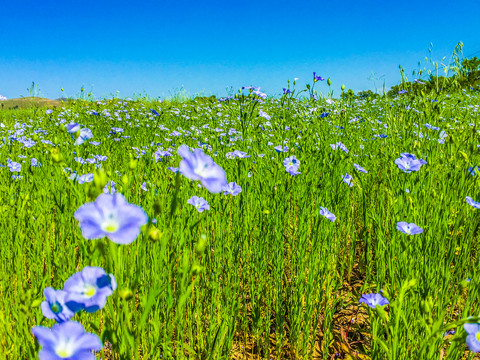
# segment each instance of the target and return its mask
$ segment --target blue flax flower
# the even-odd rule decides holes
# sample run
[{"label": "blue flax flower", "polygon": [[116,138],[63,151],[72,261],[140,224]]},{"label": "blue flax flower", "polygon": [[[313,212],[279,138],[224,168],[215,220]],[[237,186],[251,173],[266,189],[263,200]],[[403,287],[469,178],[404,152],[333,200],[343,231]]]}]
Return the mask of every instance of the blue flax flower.
[{"label": "blue flax flower", "polygon": [[368,171],[367,171],[362,167],[360,165],[353,163],[355,164],[353,164],[356,169],[360,172],[364,173],[368,173]]},{"label": "blue flax flower", "polygon": [[204,211],[205,210],[210,210],[210,207],[208,203],[204,198],[196,196],[192,196],[191,198],[187,200],[187,203],[193,205],[200,213]]},{"label": "blue flax flower", "polygon": [[45,299],[47,299],[41,303],[41,309],[44,316],[49,319],[53,319],[59,323],[70,320],[74,316],[74,312],[68,308],[65,303],[65,297],[67,294],[64,290],[56,290],[50,287],[46,287],[44,290]]},{"label": "blue flax flower", "polygon": [[21,164],[13,161],[9,162],[7,166],[8,166],[10,171],[13,172],[20,172],[21,170]]},{"label": "blue flax flower", "polygon": [[352,180],[353,180],[352,176],[347,173],[342,177],[342,181],[348,185],[350,187],[354,186],[353,185]]},{"label": "blue flax flower", "polygon": [[83,327],[79,322],[69,321],[54,325],[51,329],[43,326],[36,326],[32,328],[33,335],[37,338],[38,342],[42,348],[39,352],[38,356],[40,360],[60,360],[64,359],[73,360],[95,360],[96,358],[92,351],[100,351],[102,348],[102,343],[100,339],[97,335],[90,333],[86,333]]},{"label": "blue flax flower", "polygon": [[337,144],[330,144],[330,147],[334,150],[339,149],[343,150],[346,153],[350,152],[349,151],[346,146],[342,143],[340,142],[335,143]]},{"label": "blue flax flower", "polygon": [[480,352],[480,323],[466,323],[468,324],[464,324],[464,329],[467,333],[466,343],[470,350],[474,352]]},{"label": "blue flax flower", "polygon": [[480,209],[480,202],[478,202],[474,201],[471,197],[467,196],[466,199],[467,203],[473,207],[477,209]]},{"label": "blue flax flower", "polygon": [[76,138],[75,145],[80,145],[82,144],[93,137],[93,135],[90,129],[86,128],[82,128],[79,133],[78,137]]},{"label": "blue flax flower", "polygon": [[480,169],[477,165],[474,169],[474,167],[470,167],[469,166],[468,171],[472,176],[476,176],[478,171],[478,173],[480,173]]},{"label": "blue flax flower", "polygon": [[324,216],[324,217],[333,222],[336,220],[336,216],[332,213],[325,207],[320,207],[320,215]]},{"label": "blue flax flower", "polygon": [[422,159],[420,160],[416,159],[415,155],[414,155],[407,153],[402,153],[400,158],[395,159],[395,164],[397,165],[399,169],[407,173],[409,173],[413,171],[418,171],[423,164],[426,164],[426,161]]},{"label": "blue flax flower", "polygon": [[179,169],[180,173],[189,179],[194,180],[200,180],[203,186],[212,193],[218,193],[222,191],[222,187],[227,184],[226,173],[220,166],[215,163],[211,157],[207,155],[200,149],[194,149],[193,154],[189,149],[187,145],[181,145],[176,152],[183,158],[179,165]]},{"label": "blue flax flower", "polygon": [[223,195],[227,195],[230,194],[233,196],[235,196],[239,194],[242,190],[241,186],[237,184],[234,182],[230,182],[221,189],[225,192],[223,192]]},{"label": "blue flax flower", "polygon": [[106,236],[112,241],[118,244],[128,244],[134,241],[139,235],[141,226],[145,225],[148,221],[148,217],[144,210],[139,206],[133,205],[128,203],[122,194],[117,193],[113,194],[100,194],[93,203],[87,203],[81,206],[74,214],[75,219],[79,221],[83,236],[87,239],[99,239]]},{"label": "blue flax flower", "polygon": [[316,75],[316,72],[313,72],[313,81],[315,82],[320,81],[324,81],[325,79],[323,77],[319,76]]},{"label": "blue flax flower", "polygon": [[103,308],[106,302],[107,297],[111,295],[116,288],[116,281],[113,274],[108,274],[100,267],[95,267],[87,266],[82,269],[82,271],[75,273],[65,282],[63,290],[67,293],[65,297],[65,303],[72,311],[77,312],[81,310],[84,310],[91,313]]},{"label": "blue flax flower", "polygon": [[80,125],[77,123],[71,123],[66,125],[65,126],[65,127],[68,133],[72,135],[79,131],[80,129]]},{"label": "blue flax flower", "polygon": [[377,305],[382,306],[389,304],[389,303],[388,299],[387,299],[380,294],[376,293],[373,293],[369,294],[363,294],[359,300],[359,304],[364,303],[370,307],[371,308],[375,309]]},{"label": "blue flax flower", "polygon": [[289,157],[284,159],[283,164],[285,168],[286,172],[293,176],[296,175],[300,174],[300,172],[298,172],[299,164],[300,166],[300,161],[293,155]]},{"label": "blue flax flower", "polygon": [[423,229],[413,223],[402,222],[398,222],[397,225],[397,230],[398,230],[404,233],[404,234],[411,235],[419,234],[423,232]]}]

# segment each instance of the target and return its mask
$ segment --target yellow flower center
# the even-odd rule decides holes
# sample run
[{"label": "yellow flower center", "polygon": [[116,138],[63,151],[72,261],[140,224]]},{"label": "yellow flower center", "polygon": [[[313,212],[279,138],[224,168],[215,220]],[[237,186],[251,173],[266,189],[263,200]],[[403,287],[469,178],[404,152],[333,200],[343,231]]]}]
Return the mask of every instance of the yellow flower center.
[{"label": "yellow flower center", "polygon": [[72,347],[69,343],[70,338],[69,340],[68,338],[64,340],[56,347],[55,352],[60,358],[70,358],[73,354],[74,352]]},{"label": "yellow flower center", "polygon": [[112,233],[118,230],[119,226],[118,222],[116,220],[113,215],[111,215],[103,222],[102,227],[103,230],[108,233]]},{"label": "yellow flower center", "polygon": [[90,285],[85,286],[84,295],[88,297],[89,298],[95,295],[96,293],[96,288]]}]

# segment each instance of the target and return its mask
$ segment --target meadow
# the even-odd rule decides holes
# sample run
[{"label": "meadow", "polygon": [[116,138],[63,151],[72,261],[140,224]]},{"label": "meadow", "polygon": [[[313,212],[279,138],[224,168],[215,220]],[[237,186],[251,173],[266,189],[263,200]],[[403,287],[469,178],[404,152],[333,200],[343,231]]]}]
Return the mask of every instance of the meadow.
[{"label": "meadow", "polygon": [[[338,99],[318,95],[305,98],[291,87],[279,98],[269,98],[257,88],[249,87],[226,99],[203,98],[178,101],[107,99],[100,101],[72,101],[63,106],[0,110],[0,359],[66,358],[89,359],[473,359],[480,346],[479,237],[480,181],[480,93],[471,90],[415,95],[403,90],[397,96],[361,99],[346,96]],[[314,76],[310,94],[322,79]]]}]

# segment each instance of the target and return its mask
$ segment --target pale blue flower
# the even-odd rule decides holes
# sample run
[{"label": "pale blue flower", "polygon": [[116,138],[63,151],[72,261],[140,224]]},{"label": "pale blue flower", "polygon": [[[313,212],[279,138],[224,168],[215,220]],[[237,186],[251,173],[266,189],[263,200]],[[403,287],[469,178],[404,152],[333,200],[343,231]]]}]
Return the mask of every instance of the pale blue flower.
[{"label": "pale blue flower", "polygon": [[397,230],[398,230],[408,235],[412,235],[419,234],[423,232],[423,229],[413,223],[409,223],[401,221],[403,222],[397,222]]},{"label": "pale blue flower", "polygon": [[241,186],[240,186],[234,182],[230,182],[221,189],[225,192],[223,192],[223,195],[230,195],[228,194],[235,196],[239,194],[242,190]]},{"label": "pale blue flower", "polygon": [[325,207],[320,207],[320,212],[319,212],[321,216],[323,216],[329,220],[333,222],[336,220],[336,216],[332,213]]},{"label": "pale blue flower", "polygon": [[195,149],[192,153],[186,145],[183,145],[178,148],[177,152],[183,158],[180,163],[179,168],[180,173],[189,179],[194,180],[200,180],[203,186],[209,191],[213,193],[218,193],[222,191],[222,187],[227,184],[227,181],[225,172],[220,166],[215,163],[211,157],[207,155],[200,149]]},{"label": "pale blue flower", "polygon": [[41,303],[41,309],[44,316],[49,319],[53,319],[58,323],[70,320],[74,316],[74,312],[68,308],[65,303],[65,297],[67,293],[62,290],[56,290],[51,287],[44,288],[44,295],[46,300]]},{"label": "pale blue flower", "polygon": [[140,206],[129,204],[122,194],[117,193],[113,194],[100,194],[94,202],[87,203],[81,206],[74,214],[75,219],[77,219],[82,230],[82,235],[87,239],[99,239],[106,236],[112,241],[118,244],[128,244],[134,241],[140,233],[140,228],[148,222],[148,216]]},{"label": "pale blue flower", "polygon": [[383,306],[389,304],[389,300],[384,297],[380,294],[372,293],[370,294],[363,294],[359,300],[359,303],[363,303],[367,304],[371,308],[375,309],[377,305],[379,306]]},{"label": "pale blue flower", "polygon": [[80,323],[72,321],[69,321],[54,325],[51,329],[43,326],[36,326],[32,328],[32,332],[40,345],[42,347],[38,354],[40,360],[94,360],[97,358],[92,351],[100,351],[102,348],[102,343],[100,339],[97,335],[90,333],[86,333],[83,327]]},{"label": "pale blue flower", "polygon": [[204,198],[196,196],[192,196],[191,198],[187,200],[187,203],[193,205],[200,213],[204,211],[205,210],[210,210],[210,207],[208,203]]},{"label": "pale blue flower", "polygon": [[480,209],[480,202],[478,202],[474,201],[471,197],[467,196],[466,198],[466,202],[473,207],[477,209]]},{"label": "pale blue flower", "polygon": [[74,312],[84,310],[91,313],[103,308],[105,305],[107,297],[112,295],[117,286],[115,278],[113,274],[107,274],[103,268],[99,267],[86,266],[81,271],[74,274],[65,282],[63,289],[66,293],[64,300],[66,305]]}]

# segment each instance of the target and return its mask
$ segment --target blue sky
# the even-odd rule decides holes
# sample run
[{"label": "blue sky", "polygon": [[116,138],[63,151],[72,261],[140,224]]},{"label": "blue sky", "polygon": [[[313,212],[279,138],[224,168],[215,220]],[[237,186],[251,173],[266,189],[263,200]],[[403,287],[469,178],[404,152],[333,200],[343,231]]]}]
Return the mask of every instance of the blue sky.
[{"label": "blue sky", "polygon": [[[0,5],[0,94],[12,98],[28,95],[27,88],[35,81],[42,97],[55,98],[62,96],[77,96],[82,86],[99,98],[112,96],[127,97],[144,94],[154,97],[168,97],[183,86],[187,95],[227,95],[227,88],[253,85],[270,95],[279,95],[289,79],[298,78],[297,89],[312,81],[312,72],[331,78],[334,95],[339,96],[341,83],[355,91],[382,88],[384,78],[387,88],[400,82],[398,65],[402,65],[412,80],[411,71],[429,65],[424,59],[428,55],[438,62],[445,56],[447,63],[457,42],[464,42],[464,55],[480,54],[480,32],[478,25],[480,2],[476,1],[344,1],[301,1],[287,0],[265,1],[108,1],[26,1],[3,0]],[[328,89],[324,82],[316,86],[325,93]],[[369,80],[373,72],[381,80]],[[431,41],[434,45],[431,54],[427,52]]]}]

